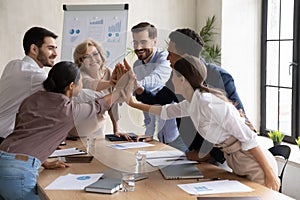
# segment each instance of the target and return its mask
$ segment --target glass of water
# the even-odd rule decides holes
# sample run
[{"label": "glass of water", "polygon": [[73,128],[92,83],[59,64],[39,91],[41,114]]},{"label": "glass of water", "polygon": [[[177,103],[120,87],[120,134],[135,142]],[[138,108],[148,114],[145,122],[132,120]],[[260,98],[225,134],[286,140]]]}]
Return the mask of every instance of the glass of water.
[{"label": "glass of water", "polygon": [[96,138],[97,137],[93,135],[91,136],[87,136],[86,139],[86,145],[87,153],[93,153],[93,152],[95,148]]},{"label": "glass of water", "polygon": [[136,164],[142,166],[146,164],[146,152],[144,151],[138,151],[135,153],[136,163]]},{"label": "glass of water", "polygon": [[134,173],[122,173],[122,187],[124,192],[128,192],[136,190],[135,189],[135,178]]}]

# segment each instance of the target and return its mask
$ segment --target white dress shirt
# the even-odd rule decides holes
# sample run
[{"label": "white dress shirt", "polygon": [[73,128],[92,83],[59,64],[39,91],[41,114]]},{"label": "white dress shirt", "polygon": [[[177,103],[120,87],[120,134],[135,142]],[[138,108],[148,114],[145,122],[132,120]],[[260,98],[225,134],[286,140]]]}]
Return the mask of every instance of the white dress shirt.
[{"label": "white dress shirt", "polygon": [[173,118],[180,117],[190,116],[192,120],[194,125],[201,136],[210,142],[214,144],[220,144],[222,143],[231,136],[235,137],[237,139],[241,142],[242,146],[242,150],[248,150],[257,146],[258,146],[256,139],[257,135],[255,132],[251,131],[249,127],[245,123],[245,118],[240,117],[239,113],[232,103],[223,101],[223,100],[210,93],[202,93],[198,90],[196,90],[193,95],[191,102],[185,100],[177,104],[172,104],[166,105],[162,107],[161,116],[162,119],[169,119]]},{"label": "white dress shirt", "polygon": [[14,60],[8,63],[5,68],[2,74],[0,81],[0,137],[6,138],[9,134],[13,132],[15,121],[16,114],[20,105],[24,98],[25,98],[39,90],[43,89],[42,82],[47,78],[47,74],[45,70],[39,67],[35,61],[31,58],[29,56],[25,56],[22,60]]}]

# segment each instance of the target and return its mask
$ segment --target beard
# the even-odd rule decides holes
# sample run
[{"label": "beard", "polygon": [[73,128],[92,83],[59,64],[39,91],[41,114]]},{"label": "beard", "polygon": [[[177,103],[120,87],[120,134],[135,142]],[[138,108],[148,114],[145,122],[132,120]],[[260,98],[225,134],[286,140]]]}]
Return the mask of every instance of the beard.
[{"label": "beard", "polygon": [[[53,63],[49,62],[49,61],[48,57],[44,54],[44,52],[40,49],[37,56],[37,60],[44,66],[52,67],[53,65]],[[55,59],[55,56],[50,56],[49,58],[51,59]]]},{"label": "beard", "polygon": [[139,60],[145,60],[149,58],[152,54],[153,53],[153,49],[151,48],[146,48],[142,49],[138,49],[134,50],[134,51],[137,56]]}]

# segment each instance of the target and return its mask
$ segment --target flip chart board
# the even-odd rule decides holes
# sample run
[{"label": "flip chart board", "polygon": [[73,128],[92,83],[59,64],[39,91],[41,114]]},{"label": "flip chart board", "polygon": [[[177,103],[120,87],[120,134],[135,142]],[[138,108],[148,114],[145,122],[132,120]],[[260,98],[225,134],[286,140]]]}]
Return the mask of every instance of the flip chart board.
[{"label": "flip chart board", "polygon": [[113,68],[117,62],[121,61],[125,57],[126,51],[127,28],[128,20],[128,4],[118,4],[100,5],[63,5],[64,15],[61,60],[64,61],[73,61],[73,54],[75,47],[86,39],[90,38],[101,44],[101,46],[105,49],[107,58],[107,66]]}]

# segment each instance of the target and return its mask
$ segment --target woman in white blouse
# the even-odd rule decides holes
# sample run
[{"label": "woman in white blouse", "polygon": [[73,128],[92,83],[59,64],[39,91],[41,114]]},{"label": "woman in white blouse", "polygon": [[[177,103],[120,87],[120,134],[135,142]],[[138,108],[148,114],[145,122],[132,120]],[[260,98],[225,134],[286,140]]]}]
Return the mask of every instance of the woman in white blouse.
[{"label": "woman in white blouse", "polygon": [[232,169],[235,174],[245,177],[250,180],[264,185],[274,190],[279,190],[280,182],[277,173],[277,165],[275,159],[270,152],[261,149],[258,145],[256,140],[257,134],[251,130],[245,123],[245,119],[241,117],[239,113],[233,105],[220,90],[209,88],[203,84],[207,74],[205,65],[197,58],[189,56],[177,61],[174,66],[174,70],[172,74],[172,79],[175,89],[175,93],[183,95],[185,100],[177,104],[171,104],[163,106],[152,106],[137,102],[132,96],[129,105],[135,108],[158,115],[163,119],[167,119],[190,116],[196,129],[204,138],[222,149],[228,164]]}]

